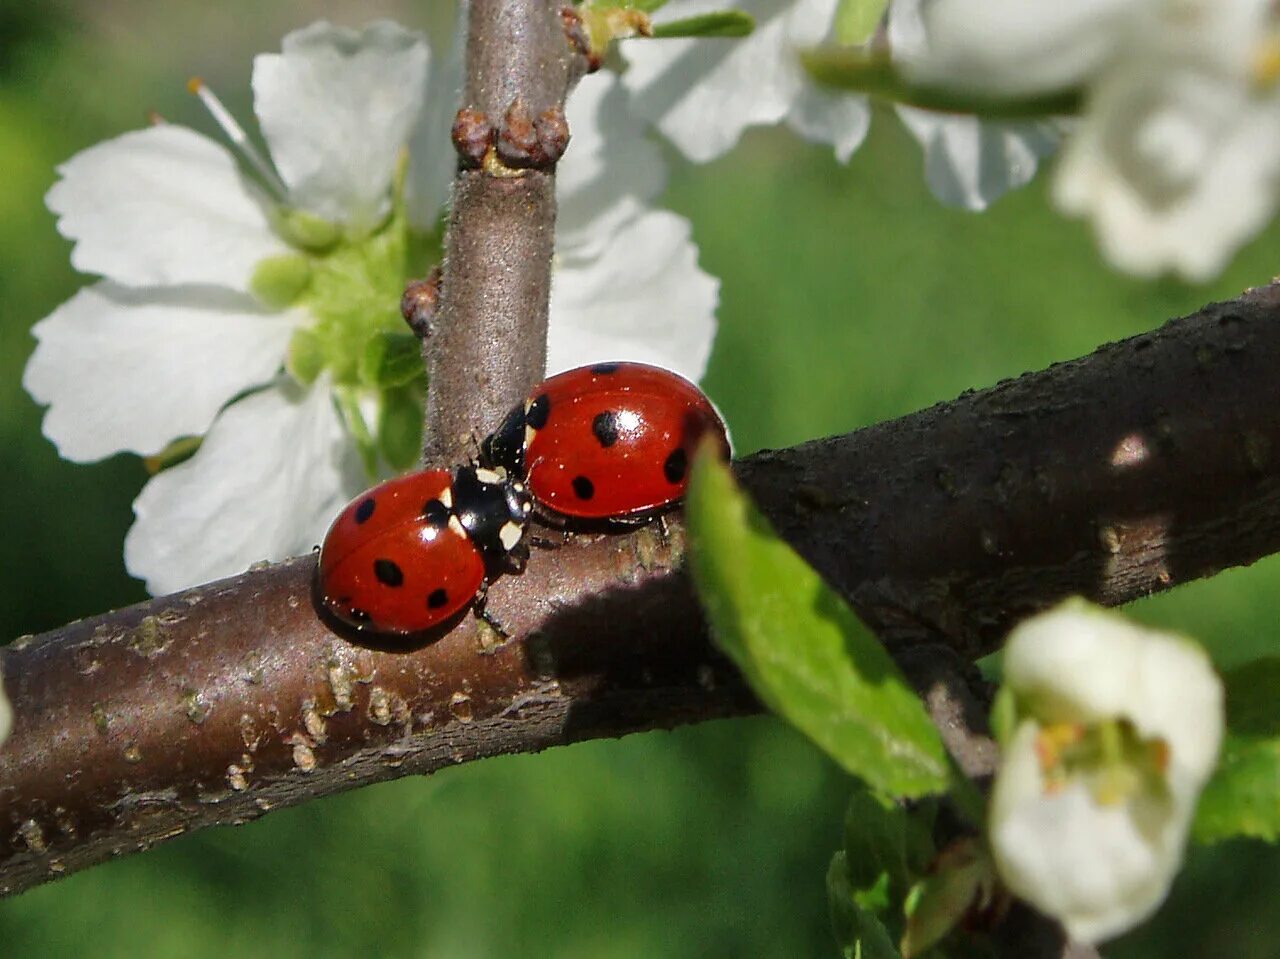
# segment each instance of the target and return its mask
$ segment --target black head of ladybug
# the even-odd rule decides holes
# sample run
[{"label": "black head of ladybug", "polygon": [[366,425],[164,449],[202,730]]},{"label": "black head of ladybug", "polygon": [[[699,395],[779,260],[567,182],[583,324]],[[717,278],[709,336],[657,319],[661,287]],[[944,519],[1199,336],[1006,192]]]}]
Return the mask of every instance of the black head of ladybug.
[{"label": "black head of ladybug", "polygon": [[504,419],[497,429],[482,441],[480,449],[480,464],[491,469],[503,468],[512,476],[522,476],[524,471],[527,423],[526,406],[522,403],[513,408]]},{"label": "black head of ladybug", "polygon": [[457,468],[452,483],[453,511],[472,542],[490,564],[518,554],[524,548],[523,539],[532,511],[532,500],[522,482],[510,476],[504,468],[468,465]]}]

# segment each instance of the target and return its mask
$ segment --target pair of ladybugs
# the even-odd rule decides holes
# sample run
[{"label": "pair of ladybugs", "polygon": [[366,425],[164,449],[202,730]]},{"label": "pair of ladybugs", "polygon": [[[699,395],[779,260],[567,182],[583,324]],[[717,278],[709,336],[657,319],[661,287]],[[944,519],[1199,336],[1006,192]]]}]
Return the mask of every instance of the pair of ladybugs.
[{"label": "pair of ladybugs", "polygon": [[724,424],[709,400],[692,384],[668,370],[636,363],[607,363],[572,370],[547,379],[481,443],[479,460],[453,470],[424,470],[385,482],[352,501],[335,520],[324,540],[319,563],[319,596],[328,612],[347,625],[384,634],[409,635],[429,630],[466,608],[499,572],[521,570],[528,554],[527,531],[537,507],[568,521],[638,521],[655,515],[684,497],[690,460],[703,437],[714,436],[727,456],[729,447]]}]

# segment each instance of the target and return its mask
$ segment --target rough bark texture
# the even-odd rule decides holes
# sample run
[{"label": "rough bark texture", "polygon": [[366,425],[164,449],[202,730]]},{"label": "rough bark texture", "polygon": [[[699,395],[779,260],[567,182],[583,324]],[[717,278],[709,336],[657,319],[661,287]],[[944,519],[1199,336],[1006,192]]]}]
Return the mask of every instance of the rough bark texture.
[{"label": "rough bark texture", "polygon": [[[508,144],[529,134],[538,139],[533,123],[561,109],[582,58],[568,43],[557,3],[541,0],[477,0],[469,5],[466,84],[463,100],[476,165],[461,168],[454,183],[439,307],[423,347],[429,375],[424,452],[426,464],[452,465],[475,455],[475,431],[494,428],[509,408],[543,378],[555,217],[554,157],[537,168],[515,168],[495,159],[499,139]],[[469,150],[455,129],[455,140],[464,154]]]},{"label": "rough bark texture", "polygon": [[[412,649],[373,649],[334,634],[317,619],[310,600],[311,556],[18,641],[0,653],[17,723],[0,757],[0,892],[10,892],[207,824],[244,821],[274,807],[391,777],[484,756],[746,712],[756,706],[712,649],[681,568],[679,523],[666,542],[650,527],[626,534],[579,536],[560,550],[536,554],[523,574],[503,578],[491,590],[490,607],[513,633],[505,645],[474,617],[464,616],[435,642]],[[1010,623],[1073,592],[1114,605],[1280,550],[1280,409],[1274,371],[1280,368],[1280,287],[1272,286],[1076,360],[853,434],[753,456],[738,464],[738,473],[779,528],[863,613],[922,677],[920,637],[945,644],[967,660],[994,647]],[[972,771],[982,773],[983,745],[973,742]]]}]

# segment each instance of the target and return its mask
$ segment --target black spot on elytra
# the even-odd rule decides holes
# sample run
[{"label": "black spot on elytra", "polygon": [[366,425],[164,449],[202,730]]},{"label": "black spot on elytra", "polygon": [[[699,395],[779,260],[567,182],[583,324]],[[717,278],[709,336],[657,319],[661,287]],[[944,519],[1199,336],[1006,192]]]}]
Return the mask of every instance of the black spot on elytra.
[{"label": "black spot on elytra", "polygon": [[547,394],[543,393],[534,399],[527,409],[525,418],[526,424],[536,430],[540,430],[545,427],[548,419],[550,402]]},{"label": "black spot on elytra", "polygon": [[439,528],[446,526],[449,519],[449,509],[438,499],[433,498],[425,503],[422,510],[422,516],[429,525]]},{"label": "black spot on elytra", "polygon": [[602,447],[607,448],[615,444],[618,439],[618,418],[616,413],[612,411],[606,411],[599,414],[593,419],[592,426],[593,434]]},{"label": "black spot on elytra", "polygon": [[663,473],[668,482],[672,484],[678,484],[685,478],[688,466],[688,458],[685,450],[681,447],[674,450],[666,459],[663,465]]},{"label": "black spot on elytra", "polygon": [[444,606],[448,600],[448,596],[447,591],[443,588],[437,588],[430,593],[427,598],[427,606],[431,609],[438,609]]},{"label": "black spot on elytra", "polygon": [[575,495],[581,500],[589,500],[593,498],[594,494],[594,485],[588,477],[580,475],[572,479],[572,485]]},{"label": "black spot on elytra", "polygon": [[354,516],[355,521],[359,524],[365,523],[373,516],[376,505],[374,498],[368,497],[359,503],[355,511]]},{"label": "black spot on elytra", "polygon": [[603,363],[594,365],[590,368],[591,372],[598,375],[609,375],[615,373],[619,368],[619,364],[615,363]]},{"label": "black spot on elytra", "polygon": [[401,587],[404,581],[404,575],[398,564],[391,560],[383,558],[379,558],[374,561],[374,573],[379,582],[388,587]]}]

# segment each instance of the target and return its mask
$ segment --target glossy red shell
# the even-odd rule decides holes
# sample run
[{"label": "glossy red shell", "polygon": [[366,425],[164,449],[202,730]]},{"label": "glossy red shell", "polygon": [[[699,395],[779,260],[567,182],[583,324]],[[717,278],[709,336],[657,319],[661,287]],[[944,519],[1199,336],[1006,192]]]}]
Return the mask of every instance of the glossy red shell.
[{"label": "glossy red shell", "polygon": [[715,437],[727,457],[729,445],[723,421],[707,397],[693,384],[669,370],[638,363],[618,362],[574,369],[547,379],[526,403],[525,476],[532,496],[555,512],[578,518],[632,518],[654,513],[684,497],[687,487],[689,466],[703,436]]},{"label": "glossy red shell", "polygon": [[355,627],[390,634],[413,634],[432,628],[466,607],[474,598],[485,578],[485,565],[478,550],[445,509],[425,509],[430,502],[447,508],[452,503],[452,473],[444,470],[425,470],[388,481],[355,498],[334,521],[321,548],[318,579],[323,604],[335,617]]}]

